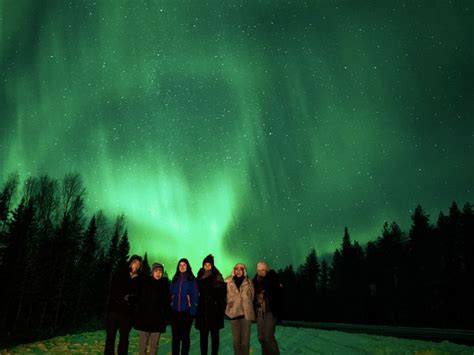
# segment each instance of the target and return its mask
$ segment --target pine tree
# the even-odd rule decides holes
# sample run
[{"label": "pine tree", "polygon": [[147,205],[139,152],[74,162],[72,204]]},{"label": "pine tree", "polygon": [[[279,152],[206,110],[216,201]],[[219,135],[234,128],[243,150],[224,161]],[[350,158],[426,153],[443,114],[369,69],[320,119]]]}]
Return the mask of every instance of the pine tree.
[{"label": "pine tree", "polygon": [[326,296],[328,291],[329,285],[329,268],[328,264],[326,260],[323,260],[321,264],[321,268],[320,285],[320,291],[322,296]]},{"label": "pine tree", "polygon": [[52,300],[55,308],[54,313],[53,329],[62,329],[64,321],[68,322],[71,318],[65,316],[73,312],[72,308],[75,303],[76,292],[75,288],[77,285],[73,278],[67,277],[73,274],[79,252],[81,236],[83,235],[84,211],[84,202],[85,190],[82,184],[82,180],[80,174],[67,174],[63,179],[61,186],[60,201],[60,210],[61,221],[57,230],[54,243],[55,249],[54,259],[57,270],[52,288],[54,296]]},{"label": "pine tree", "polygon": [[11,174],[8,178],[6,182],[0,195],[0,233],[4,232],[4,229],[8,220],[12,202],[15,196],[15,194],[18,188],[19,182],[19,174]]},{"label": "pine tree", "polygon": [[299,293],[303,298],[302,302],[308,306],[305,313],[305,317],[309,320],[314,320],[318,312],[319,301],[317,295],[317,289],[319,285],[320,267],[317,258],[316,252],[314,248],[312,248],[307,256],[304,264],[300,266],[298,270],[299,288]]},{"label": "pine tree", "polygon": [[463,267],[461,270],[461,285],[464,285],[463,295],[464,297],[460,306],[464,311],[461,319],[463,320],[463,327],[467,329],[474,329],[474,306],[472,302],[474,298],[474,283],[471,278],[474,274],[474,217],[473,206],[467,202],[463,207],[462,216],[462,238],[463,250],[462,254],[463,262],[462,260]]},{"label": "pine tree", "polygon": [[24,304],[24,298],[26,294],[27,281],[30,276],[32,245],[32,238],[35,233],[34,207],[33,204],[25,202],[23,197],[20,203],[13,213],[12,219],[8,222],[8,231],[5,238],[6,244],[4,258],[5,262],[1,270],[1,280],[6,284],[5,280],[10,280],[8,283],[9,287],[2,288],[1,295],[1,300],[4,307],[2,310],[2,325],[5,327],[7,323],[11,326],[10,330],[15,330],[18,325]]},{"label": "pine tree", "polygon": [[330,272],[328,264],[326,260],[323,260],[321,264],[320,284],[319,287],[320,301],[320,305],[319,309],[320,315],[319,314],[320,321],[329,321],[329,313],[331,308],[331,302],[329,298],[329,272]]},{"label": "pine tree", "polygon": [[329,283],[330,287],[329,289],[330,299],[332,300],[331,305],[332,306],[331,319],[332,322],[342,322],[344,315],[344,311],[341,306],[343,302],[343,279],[342,275],[343,271],[343,265],[342,256],[340,251],[337,247],[333,255],[331,267],[329,271]]},{"label": "pine tree", "polygon": [[124,215],[118,215],[114,227],[114,231],[110,243],[107,256],[107,259],[109,267],[109,275],[111,279],[113,273],[117,270],[117,267],[122,267],[119,262],[119,250],[120,236],[123,235],[125,227],[125,219]]},{"label": "pine tree", "polygon": [[335,300],[339,303],[339,307],[342,317],[341,321],[358,322],[363,322],[365,313],[366,282],[364,266],[364,252],[357,242],[352,243],[347,226],[346,226],[341,246],[340,257],[335,255],[333,262],[333,268],[335,275],[338,279],[337,289],[335,291],[339,293],[339,297]]},{"label": "pine tree", "polygon": [[91,305],[93,289],[91,287],[91,282],[93,278],[98,271],[98,262],[96,258],[97,246],[96,234],[97,230],[95,214],[91,219],[89,224],[84,234],[83,242],[81,246],[80,254],[75,273],[78,280],[76,303],[73,316],[72,324],[77,325],[79,315],[84,319],[89,319],[92,315]]},{"label": "pine tree", "polygon": [[119,243],[118,248],[118,256],[117,254],[118,267],[122,267],[122,266],[127,264],[129,257],[130,246],[128,238],[128,232],[129,231],[125,230]]},{"label": "pine tree", "polygon": [[284,270],[278,270],[279,279],[283,286],[283,298],[286,302],[283,302],[283,312],[285,319],[300,320],[302,319],[303,311],[301,304],[298,300],[299,293],[297,291],[297,277],[292,265],[288,265]]},{"label": "pine tree", "polygon": [[150,275],[151,273],[151,269],[148,258],[147,253],[146,251],[144,255],[143,262],[142,271],[144,275]]}]

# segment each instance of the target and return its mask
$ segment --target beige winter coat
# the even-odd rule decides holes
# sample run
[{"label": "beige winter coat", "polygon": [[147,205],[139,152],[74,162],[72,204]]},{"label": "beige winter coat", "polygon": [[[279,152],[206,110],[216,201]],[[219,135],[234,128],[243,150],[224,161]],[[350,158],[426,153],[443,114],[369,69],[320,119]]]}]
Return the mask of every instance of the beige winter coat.
[{"label": "beige winter coat", "polygon": [[239,316],[244,315],[246,320],[255,320],[255,315],[253,306],[254,290],[252,281],[248,278],[246,273],[246,269],[244,268],[245,272],[244,273],[245,278],[240,287],[240,289],[238,289],[233,279],[234,273],[225,280],[227,287],[227,300],[226,315],[231,319]]}]

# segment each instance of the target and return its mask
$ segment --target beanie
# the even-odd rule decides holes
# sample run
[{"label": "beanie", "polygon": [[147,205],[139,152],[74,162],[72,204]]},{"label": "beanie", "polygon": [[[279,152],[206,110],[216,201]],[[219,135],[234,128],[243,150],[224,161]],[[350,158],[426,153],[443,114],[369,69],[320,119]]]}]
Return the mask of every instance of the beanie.
[{"label": "beanie", "polygon": [[210,263],[213,267],[214,265],[214,258],[212,254],[209,254],[209,255],[205,257],[202,263],[204,265],[206,263]]},{"label": "beanie", "polygon": [[162,272],[164,272],[164,266],[160,263],[153,263],[151,270],[153,273],[155,269],[161,269]]}]

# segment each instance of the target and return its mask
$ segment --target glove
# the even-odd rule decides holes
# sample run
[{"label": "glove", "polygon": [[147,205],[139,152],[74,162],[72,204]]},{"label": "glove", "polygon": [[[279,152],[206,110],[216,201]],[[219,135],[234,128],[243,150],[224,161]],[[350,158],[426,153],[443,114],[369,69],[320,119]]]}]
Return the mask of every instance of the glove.
[{"label": "glove", "polygon": [[124,299],[128,305],[132,305],[136,304],[137,300],[137,297],[133,294],[128,294],[124,296]]}]

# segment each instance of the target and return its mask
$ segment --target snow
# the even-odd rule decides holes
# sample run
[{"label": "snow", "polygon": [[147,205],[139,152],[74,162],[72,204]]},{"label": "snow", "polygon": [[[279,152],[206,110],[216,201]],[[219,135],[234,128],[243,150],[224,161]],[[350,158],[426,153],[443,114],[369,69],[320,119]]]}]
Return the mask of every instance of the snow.
[{"label": "snow", "polygon": [[[474,354],[474,347],[444,342],[432,342],[371,335],[305,328],[286,327],[278,326],[276,335],[280,348],[281,354],[403,354]],[[29,344],[24,344],[8,349],[0,349],[0,355],[33,353],[42,354],[50,353],[75,354],[86,354],[103,353],[105,334],[104,330],[95,332],[64,336]],[[221,340],[220,353],[225,355],[233,353],[231,330],[229,322],[226,322],[225,327],[221,332]],[[162,334],[159,354],[171,354],[171,330],[169,326],[166,333]],[[251,342],[251,354],[260,354],[261,350],[256,333],[255,323],[252,327]],[[191,354],[200,354],[198,331],[193,328],[191,336]],[[130,336],[130,352],[135,355],[138,350],[138,333],[133,330]]]}]

